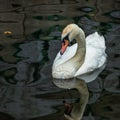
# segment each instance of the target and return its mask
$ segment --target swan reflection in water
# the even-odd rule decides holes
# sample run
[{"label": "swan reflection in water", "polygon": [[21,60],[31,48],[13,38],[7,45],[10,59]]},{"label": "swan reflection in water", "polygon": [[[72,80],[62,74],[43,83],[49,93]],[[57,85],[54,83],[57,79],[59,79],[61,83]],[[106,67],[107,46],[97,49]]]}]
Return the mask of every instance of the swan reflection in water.
[{"label": "swan reflection in water", "polygon": [[71,108],[70,110],[68,106],[68,108],[64,114],[65,118],[69,120],[81,120],[82,117],[87,103],[88,102],[89,94],[87,86],[84,80],[81,80],[77,78],[72,78],[74,79],[53,79],[53,82],[57,87],[65,89],[73,89],[73,88],[77,89],[80,95],[80,101],[78,103],[74,103],[71,107]]},{"label": "swan reflection in water", "polygon": [[[63,79],[61,80],[54,80],[54,83],[59,87],[68,89],[75,88],[78,90],[81,95],[80,103],[76,103],[73,107],[70,115],[65,114],[65,117],[69,120],[80,120],[82,117],[85,107],[87,103],[89,94],[88,91],[86,84],[87,83],[92,81],[96,79],[97,77],[102,71],[105,68],[106,64],[106,56],[107,56],[105,52],[106,47],[105,45],[105,41],[104,37],[100,35],[96,32],[85,37],[85,33],[84,32],[78,25],[74,24],[69,24],[71,25],[67,25],[64,29],[61,36],[62,43],[62,47],[60,51],[58,53],[53,63],[52,70],[52,74],[53,78],[58,79]],[[76,42],[78,42],[72,45],[70,44],[75,40]],[[72,80],[70,79],[75,78]]]}]

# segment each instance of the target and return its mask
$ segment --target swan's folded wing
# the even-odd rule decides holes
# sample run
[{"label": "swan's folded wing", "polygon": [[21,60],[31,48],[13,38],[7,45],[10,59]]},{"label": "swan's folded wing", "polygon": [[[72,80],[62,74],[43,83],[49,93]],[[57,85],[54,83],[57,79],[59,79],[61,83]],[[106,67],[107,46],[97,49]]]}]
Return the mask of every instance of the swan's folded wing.
[{"label": "swan's folded wing", "polygon": [[97,33],[96,31],[95,33],[91,34],[86,37],[86,46],[91,46],[97,48],[104,49],[105,50],[106,49],[105,42],[105,38]]},{"label": "swan's folded wing", "polygon": [[106,55],[103,51],[102,49],[98,49],[90,48],[88,49],[87,49],[84,63],[83,64],[77,72],[76,75],[79,75],[93,71],[99,68],[105,63],[106,59]]}]

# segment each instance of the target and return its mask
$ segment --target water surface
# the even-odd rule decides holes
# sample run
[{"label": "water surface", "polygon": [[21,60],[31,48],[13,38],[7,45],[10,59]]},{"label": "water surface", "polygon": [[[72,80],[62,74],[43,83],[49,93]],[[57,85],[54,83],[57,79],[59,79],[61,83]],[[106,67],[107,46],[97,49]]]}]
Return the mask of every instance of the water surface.
[{"label": "water surface", "polygon": [[69,23],[76,23],[85,30],[86,36],[91,33],[97,31],[105,37],[106,41],[107,50],[108,58],[107,65],[105,69],[99,76],[96,80],[88,84],[90,95],[89,101],[86,108],[83,118],[83,120],[119,120],[120,116],[120,103],[119,105],[120,97],[120,41],[119,43],[120,31],[120,0],[110,0],[106,2],[105,0],[98,0],[94,1],[86,0],[51,0],[53,1],[45,0],[35,0],[37,1],[29,0],[5,0],[0,3],[0,120],[65,120],[63,115],[65,108],[64,110],[63,100],[73,103],[79,99],[78,94],[76,90],[67,90],[61,89],[55,86],[52,82],[51,69],[53,61],[55,57],[61,46],[60,37],[62,29]]}]

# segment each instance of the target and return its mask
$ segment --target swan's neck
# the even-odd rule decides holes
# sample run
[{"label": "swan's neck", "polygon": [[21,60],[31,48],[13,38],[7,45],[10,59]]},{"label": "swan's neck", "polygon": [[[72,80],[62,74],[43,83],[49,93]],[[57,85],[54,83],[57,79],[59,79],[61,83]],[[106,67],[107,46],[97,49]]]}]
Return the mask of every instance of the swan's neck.
[{"label": "swan's neck", "polygon": [[63,64],[69,65],[73,65],[76,73],[77,69],[78,70],[83,63],[84,61],[86,49],[85,42],[85,37],[84,33],[82,34],[78,34],[75,39],[76,39],[77,43],[78,43],[77,50],[74,56],[65,63]]},{"label": "swan's neck", "polygon": [[85,38],[84,34],[79,34],[76,36],[76,40],[78,44],[78,45],[76,53],[72,59],[80,62],[80,61],[84,61],[84,59],[83,59],[85,55],[86,48],[85,43]]}]

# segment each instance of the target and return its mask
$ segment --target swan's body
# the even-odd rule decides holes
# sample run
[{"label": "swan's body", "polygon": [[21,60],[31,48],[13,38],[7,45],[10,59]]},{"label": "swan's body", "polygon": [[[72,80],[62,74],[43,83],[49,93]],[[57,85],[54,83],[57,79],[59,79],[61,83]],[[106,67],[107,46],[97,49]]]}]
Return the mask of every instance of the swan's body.
[{"label": "swan's body", "polygon": [[57,55],[54,61],[52,69],[52,74],[53,78],[62,79],[67,79],[75,77],[85,80],[85,82],[90,82],[96,79],[96,78],[103,69],[104,69],[106,61],[106,56],[105,49],[106,49],[104,37],[99,35],[97,32],[94,33],[90,35],[85,38],[85,36],[83,30],[76,25],[74,24],[70,24],[64,29],[62,35],[62,39],[65,39],[66,41],[66,35],[69,40],[70,43],[73,39],[76,39],[77,43],[72,45],[71,47],[66,47],[66,48],[61,56],[61,50]]},{"label": "swan's body", "polygon": [[[52,74],[53,78],[58,78],[55,80],[53,80],[56,85],[61,88],[70,89],[75,88],[79,91],[80,95],[80,102],[73,105],[72,111],[71,111],[70,115],[65,114],[65,117],[69,120],[81,120],[83,114],[88,100],[89,94],[86,83],[84,82],[89,82],[95,80],[96,78],[103,69],[104,69],[106,61],[106,56],[105,49],[106,49],[105,45],[105,41],[103,36],[101,36],[96,32],[90,35],[85,38],[85,36],[83,30],[76,25],[74,24],[70,24],[63,30],[62,35],[62,48],[55,58],[52,69]],[[68,47],[68,45],[74,38],[77,42],[78,43],[74,44],[70,47]],[[73,78],[74,79],[69,79],[69,78]]]}]

